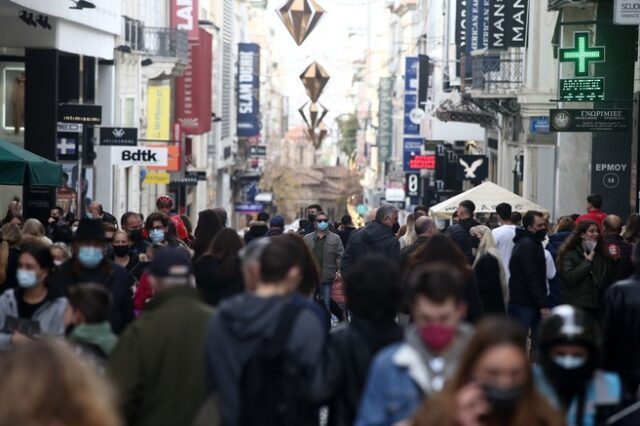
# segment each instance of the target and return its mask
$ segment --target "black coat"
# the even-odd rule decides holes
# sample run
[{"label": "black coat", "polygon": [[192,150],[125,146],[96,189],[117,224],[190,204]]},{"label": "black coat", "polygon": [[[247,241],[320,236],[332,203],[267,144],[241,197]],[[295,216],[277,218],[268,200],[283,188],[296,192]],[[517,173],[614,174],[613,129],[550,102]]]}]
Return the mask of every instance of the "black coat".
[{"label": "black coat", "polygon": [[107,259],[104,260],[101,266],[93,270],[89,270],[82,267],[78,264],[76,259],[72,258],[61,266],[60,270],[54,274],[51,281],[51,285],[65,294],[71,286],[91,283],[104,285],[110,292],[112,296],[112,303],[108,318],[112,326],[114,332],[117,334],[121,333],[124,329],[134,318],[133,311],[133,303],[131,291],[128,282],[128,274],[126,270]]},{"label": "black coat", "polygon": [[344,226],[343,229],[337,231],[336,233],[340,236],[343,246],[344,247],[346,247],[348,243],[351,234],[356,228],[349,226]]},{"label": "black coat", "polygon": [[619,373],[628,390],[635,392],[640,384],[640,334],[637,330],[640,330],[640,276],[636,273],[629,279],[616,283],[607,290],[604,298],[603,321],[603,328],[605,340],[605,361],[604,366],[607,370],[611,370]]},{"label": "black coat", "polygon": [[487,253],[480,257],[474,267],[474,271],[476,278],[480,298],[483,305],[485,314],[489,315],[494,314],[505,314],[506,311],[502,289],[500,281],[500,265],[497,259],[492,255]]},{"label": "black coat", "polygon": [[347,274],[357,260],[369,253],[375,253],[383,255],[393,262],[399,258],[400,250],[399,242],[391,229],[387,226],[378,221],[371,221],[363,228],[352,233],[341,262],[341,270],[343,274]]},{"label": "black coat", "polygon": [[418,248],[429,240],[429,237],[423,236],[419,236],[415,242],[406,246],[402,248],[399,259],[399,264],[401,272],[404,273],[406,272],[409,266],[411,256],[415,253]]},{"label": "black coat", "polygon": [[243,280],[239,264],[236,271],[228,277],[223,274],[221,261],[211,256],[204,256],[194,263],[194,273],[196,282],[196,286],[200,293],[203,300],[208,304],[212,306],[217,306],[219,302],[223,299],[243,291],[244,287]]},{"label": "black coat", "polygon": [[480,224],[472,218],[461,220],[457,223],[450,226],[445,230],[445,234],[454,240],[464,254],[470,264],[474,263],[474,259],[471,241],[472,237],[469,231],[473,227]]},{"label": "black coat", "polygon": [[355,317],[348,326],[338,329],[331,334],[329,350],[330,357],[329,370],[327,376],[331,394],[329,402],[329,426],[350,426],[354,424],[363,390],[365,385],[370,365],[377,352],[384,347],[403,340],[403,330],[394,322],[383,325],[375,325]]},{"label": "black coat", "polygon": [[510,275],[509,283],[510,303],[541,309],[550,307],[550,303],[547,296],[546,275],[546,262],[544,253],[544,249],[541,242],[535,238],[534,234],[527,230],[522,228],[516,228],[516,235],[514,239],[515,245],[513,249],[509,265]]}]

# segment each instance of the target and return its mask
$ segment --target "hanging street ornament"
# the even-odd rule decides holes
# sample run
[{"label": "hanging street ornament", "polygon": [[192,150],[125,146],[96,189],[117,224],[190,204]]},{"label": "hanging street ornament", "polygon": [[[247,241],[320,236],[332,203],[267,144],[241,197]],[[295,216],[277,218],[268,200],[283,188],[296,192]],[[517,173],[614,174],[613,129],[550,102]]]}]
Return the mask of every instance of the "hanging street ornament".
[{"label": "hanging street ornament", "polygon": [[328,130],[327,126],[322,122],[316,129],[308,128],[306,131],[307,135],[314,146],[315,149],[317,149],[321,146],[322,142],[328,134]]},{"label": "hanging street ornament", "polygon": [[277,13],[294,40],[299,47],[302,44],[315,28],[325,12],[325,10],[314,0],[288,0],[284,5],[277,9]]},{"label": "hanging street ornament", "polygon": [[298,110],[303,119],[308,127],[315,129],[322,121],[329,111],[319,102],[305,102]]},{"label": "hanging street ornament", "polygon": [[330,79],[330,76],[322,66],[316,62],[314,62],[308,66],[300,76],[302,83],[306,90],[308,95],[312,102],[317,102],[325,87]]}]

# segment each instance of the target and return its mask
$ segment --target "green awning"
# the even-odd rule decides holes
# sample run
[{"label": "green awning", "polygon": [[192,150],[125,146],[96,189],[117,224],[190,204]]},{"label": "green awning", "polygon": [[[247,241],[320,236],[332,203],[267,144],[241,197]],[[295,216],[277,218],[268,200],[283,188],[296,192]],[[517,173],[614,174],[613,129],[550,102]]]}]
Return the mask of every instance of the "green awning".
[{"label": "green awning", "polygon": [[22,185],[45,186],[57,187],[61,185],[62,177],[62,165],[56,163],[39,156],[6,141],[0,140],[0,185]]}]

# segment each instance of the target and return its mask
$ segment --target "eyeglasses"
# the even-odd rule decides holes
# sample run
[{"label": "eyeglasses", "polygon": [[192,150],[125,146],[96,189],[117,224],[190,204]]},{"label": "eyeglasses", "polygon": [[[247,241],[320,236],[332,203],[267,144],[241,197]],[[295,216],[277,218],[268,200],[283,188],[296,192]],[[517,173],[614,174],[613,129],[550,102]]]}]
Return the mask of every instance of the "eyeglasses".
[{"label": "eyeglasses", "polygon": [[318,223],[327,223],[328,221],[328,219],[319,219],[315,221]]}]

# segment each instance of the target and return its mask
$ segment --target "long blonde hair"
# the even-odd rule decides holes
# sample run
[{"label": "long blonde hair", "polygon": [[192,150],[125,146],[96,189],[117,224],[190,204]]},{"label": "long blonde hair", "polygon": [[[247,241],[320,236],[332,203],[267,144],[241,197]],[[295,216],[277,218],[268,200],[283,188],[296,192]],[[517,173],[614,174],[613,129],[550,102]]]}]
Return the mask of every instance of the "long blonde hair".
[{"label": "long blonde hair", "polygon": [[417,239],[417,234],[415,228],[415,224],[416,218],[415,214],[412,213],[407,216],[406,229],[406,233],[400,237],[402,247],[413,244]]},{"label": "long blonde hair", "polygon": [[22,235],[19,227],[15,224],[7,223],[0,228],[0,284],[4,284],[6,280],[7,276],[6,277],[8,262],[10,248],[19,244],[22,238]]},{"label": "long blonde hair", "polygon": [[3,355],[0,362],[0,426],[21,425],[27,426],[48,425],[73,426],[122,426],[117,414],[113,391],[103,378],[63,342],[44,339],[19,346]]},{"label": "long blonde hair", "polygon": [[509,298],[508,293],[508,285],[505,272],[505,265],[503,265],[499,251],[498,251],[496,242],[489,227],[482,225],[471,227],[470,232],[471,235],[481,235],[482,238],[478,247],[475,260],[473,265],[474,269],[482,256],[488,254],[494,257],[497,261],[499,265],[500,277],[500,284],[502,291],[505,304],[507,303]]}]

